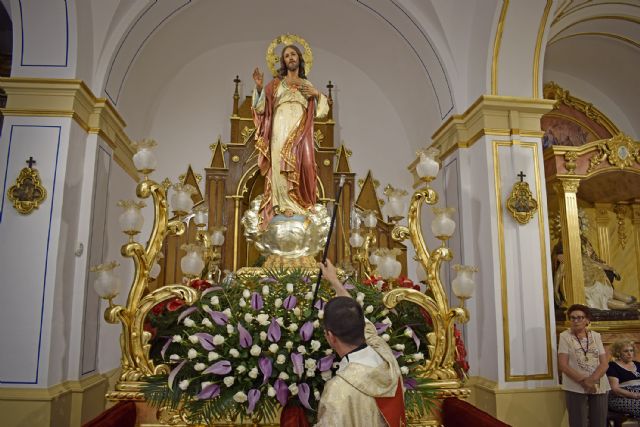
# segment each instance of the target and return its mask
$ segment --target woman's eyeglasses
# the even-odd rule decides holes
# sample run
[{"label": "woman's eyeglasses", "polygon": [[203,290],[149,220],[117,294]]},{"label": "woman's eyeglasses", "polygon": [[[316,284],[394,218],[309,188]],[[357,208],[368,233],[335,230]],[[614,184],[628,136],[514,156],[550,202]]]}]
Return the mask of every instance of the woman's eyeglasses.
[{"label": "woman's eyeglasses", "polygon": [[585,319],[587,317],[583,316],[571,316],[568,318],[572,321],[580,321]]}]

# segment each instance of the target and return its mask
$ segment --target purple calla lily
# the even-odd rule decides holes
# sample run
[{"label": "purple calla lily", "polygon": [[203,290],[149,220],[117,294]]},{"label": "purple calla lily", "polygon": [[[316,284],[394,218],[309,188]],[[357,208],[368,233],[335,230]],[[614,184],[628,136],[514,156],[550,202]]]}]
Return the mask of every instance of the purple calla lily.
[{"label": "purple calla lily", "polygon": [[276,391],[276,397],[279,402],[283,408],[286,404],[288,399],[289,394],[289,390],[287,384],[281,379],[277,379],[275,383],[274,384],[274,388]]},{"label": "purple calla lily", "polygon": [[247,412],[249,414],[253,412],[255,408],[256,403],[257,403],[261,396],[261,392],[257,389],[251,389],[247,394],[248,399],[248,403]]},{"label": "purple calla lily", "polygon": [[208,312],[213,321],[218,325],[223,326],[225,326],[228,322],[228,317],[225,313],[218,311],[213,311],[213,310]]},{"label": "purple calla lily", "polygon": [[213,364],[202,372],[204,374],[212,373],[218,375],[225,375],[231,372],[232,368],[231,364],[228,360],[223,360]]},{"label": "purple calla lily", "polygon": [[385,323],[378,322],[376,323],[375,324],[376,330],[378,335],[382,334],[384,332],[389,328],[389,324]]},{"label": "purple calla lily", "polygon": [[197,395],[197,399],[202,400],[211,399],[218,396],[220,393],[221,387],[217,384],[211,384],[206,387]]},{"label": "purple calla lily", "polygon": [[275,318],[273,318],[269,327],[267,333],[268,340],[274,343],[280,342],[279,341],[281,337],[281,331],[280,327]]},{"label": "purple calla lily", "polygon": [[297,303],[297,298],[293,295],[288,295],[283,302],[283,307],[288,310],[290,310],[296,307]]},{"label": "purple calla lily", "polygon": [[200,344],[205,350],[210,351],[212,350],[216,347],[213,343],[213,339],[214,339],[212,335],[207,333],[196,333],[195,336],[198,337]]},{"label": "purple calla lily", "polygon": [[414,390],[417,386],[417,380],[413,378],[409,378],[409,377],[404,379],[404,383],[405,389],[410,390]]},{"label": "purple calla lily", "polygon": [[258,362],[258,366],[264,378],[262,384],[266,384],[266,383],[271,375],[272,371],[272,360],[269,358],[264,356],[260,358]]},{"label": "purple calla lily", "polygon": [[261,281],[259,282],[264,283],[274,283],[278,281],[278,280],[272,277],[265,277],[259,280]]},{"label": "purple calla lily", "polygon": [[180,364],[175,367],[170,373],[168,379],[168,385],[170,390],[172,390],[174,380],[177,375],[182,368],[186,363],[186,360],[183,360]]},{"label": "purple calla lily", "polygon": [[403,353],[400,351],[392,350],[392,352],[394,356],[396,359],[400,357]]},{"label": "purple calla lily", "polygon": [[242,348],[246,348],[251,347],[252,343],[252,337],[250,333],[240,324],[242,323],[238,323],[237,327],[239,335],[239,341],[240,345]]},{"label": "purple calla lily", "polygon": [[355,289],[355,286],[349,283],[345,284],[343,286],[346,290],[350,290]]},{"label": "purple calla lily", "polygon": [[161,350],[161,356],[164,360],[166,351],[171,343],[172,343],[172,337],[168,337],[166,341]]},{"label": "purple calla lily", "polygon": [[223,288],[219,286],[213,286],[206,289],[202,292],[201,297],[202,298],[209,293],[215,291],[221,290]]},{"label": "purple calla lily", "polygon": [[335,356],[334,354],[330,354],[320,359],[318,365],[318,369],[320,372],[324,372],[329,370],[332,368],[334,360],[335,360]]},{"label": "purple calla lily", "polygon": [[300,401],[302,405],[308,409],[311,409],[311,406],[309,404],[310,388],[308,384],[306,383],[302,383],[298,384],[298,396]]},{"label": "purple calla lily", "polygon": [[303,365],[304,363],[302,354],[295,352],[297,353],[291,353],[291,358],[293,365],[293,371],[299,376],[301,376],[304,370],[304,366]]},{"label": "purple calla lily", "polygon": [[411,327],[407,326],[406,329],[411,331],[413,340],[416,346],[416,350],[420,348],[419,347],[421,342],[416,333]]},{"label": "purple calla lily", "polygon": [[316,309],[320,310],[324,310],[326,303],[324,300],[320,299],[318,299],[314,306]]},{"label": "purple calla lily", "polygon": [[177,319],[177,323],[178,323],[192,313],[197,310],[197,307],[190,307],[182,312],[178,317]]},{"label": "purple calla lily", "polygon": [[300,329],[299,333],[301,338],[303,342],[309,341],[313,335],[313,328],[314,330],[313,323],[310,321],[306,321]]},{"label": "purple calla lily", "polygon": [[253,309],[257,311],[263,308],[264,305],[262,296],[258,293],[257,292],[253,292],[251,296],[251,305]]}]

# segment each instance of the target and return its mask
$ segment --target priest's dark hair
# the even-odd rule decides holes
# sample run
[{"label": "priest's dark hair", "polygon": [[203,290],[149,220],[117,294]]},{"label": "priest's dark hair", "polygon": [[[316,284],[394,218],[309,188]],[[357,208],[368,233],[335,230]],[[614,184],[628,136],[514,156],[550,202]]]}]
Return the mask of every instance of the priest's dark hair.
[{"label": "priest's dark hair", "polygon": [[279,78],[282,78],[287,75],[288,70],[284,59],[284,55],[285,51],[289,48],[295,50],[298,55],[299,63],[298,76],[302,79],[306,79],[305,63],[302,54],[301,50],[294,44],[286,45],[282,50],[280,58],[280,67],[278,71]]},{"label": "priest's dark hair", "polygon": [[365,323],[363,310],[359,303],[351,297],[340,296],[332,299],[327,303],[324,309],[324,316],[323,325],[326,330],[331,332],[343,343],[357,346],[365,342],[364,331]]}]

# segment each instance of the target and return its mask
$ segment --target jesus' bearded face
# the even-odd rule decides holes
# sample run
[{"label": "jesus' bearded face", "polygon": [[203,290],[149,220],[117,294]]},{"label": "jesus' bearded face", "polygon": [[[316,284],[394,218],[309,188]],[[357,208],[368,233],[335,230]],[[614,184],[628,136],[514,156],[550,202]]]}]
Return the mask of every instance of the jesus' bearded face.
[{"label": "jesus' bearded face", "polygon": [[284,61],[288,70],[290,71],[294,71],[298,70],[299,66],[299,58],[298,54],[294,49],[290,48],[286,48],[283,54]]}]

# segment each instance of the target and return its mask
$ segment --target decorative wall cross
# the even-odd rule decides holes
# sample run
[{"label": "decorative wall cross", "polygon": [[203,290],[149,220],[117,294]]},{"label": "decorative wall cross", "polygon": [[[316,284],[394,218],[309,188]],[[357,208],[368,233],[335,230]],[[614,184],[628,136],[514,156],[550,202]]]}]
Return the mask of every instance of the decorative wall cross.
[{"label": "decorative wall cross", "polygon": [[38,207],[45,199],[47,194],[46,190],[41,184],[38,170],[32,167],[36,162],[31,155],[26,162],[29,165],[21,170],[15,184],[9,187],[7,194],[8,198],[12,202],[15,209],[22,214],[28,214]]}]

